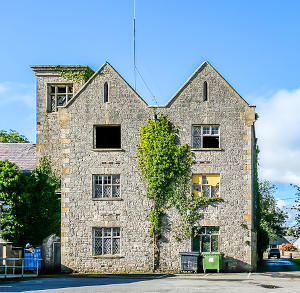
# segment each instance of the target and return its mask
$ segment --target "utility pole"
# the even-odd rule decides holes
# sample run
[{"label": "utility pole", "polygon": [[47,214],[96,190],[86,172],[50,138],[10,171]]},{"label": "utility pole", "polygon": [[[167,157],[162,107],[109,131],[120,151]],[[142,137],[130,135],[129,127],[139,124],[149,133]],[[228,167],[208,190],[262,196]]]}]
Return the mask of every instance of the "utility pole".
[{"label": "utility pole", "polygon": [[133,54],[134,76],[134,88],[136,91],[136,42],[135,38],[136,32],[136,0],[134,0],[134,11],[133,28]]}]

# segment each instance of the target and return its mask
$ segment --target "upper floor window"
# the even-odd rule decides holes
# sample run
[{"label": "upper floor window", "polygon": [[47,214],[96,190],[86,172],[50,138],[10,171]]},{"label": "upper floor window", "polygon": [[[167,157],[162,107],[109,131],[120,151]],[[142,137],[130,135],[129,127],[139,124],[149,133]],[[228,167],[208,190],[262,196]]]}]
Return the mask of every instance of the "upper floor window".
[{"label": "upper floor window", "polygon": [[109,228],[100,227],[98,228],[93,228],[93,255],[111,255],[120,254],[120,229],[119,227]]},{"label": "upper floor window", "polygon": [[220,182],[220,174],[193,174],[192,177],[192,193],[196,196],[217,197],[221,196],[220,195],[220,188],[219,190]]},{"label": "upper floor window", "polygon": [[219,126],[215,125],[193,125],[192,130],[192,148],[198,149],[201,148],[218,148],[220,147],[219,134]]},{"label": "upper floor window", "polygon": [[109,95],[108,90],[108,84],[106,81],[104,84],[104,103],[107,103],[109,99],[108,93]]},{"label": "upper floor window", "polygon": [[203,101],[207,101],[208,99],[208,85],[206,81],[204,81],[203,86]]},{"label": "upper floor window", "polygon": [[202,227],[199,233],[193,237],[192,246],[192,250],[194,251],[207,252],[215,252],[219,251],[219,227],[209,226],[206,226]]},{"label": "upper floor window", "polygon": [[119,198],[120,196],[120,175],[93,175],[93,198]]},{"label": "upper floor window", "polygon": [[94,148],[99,149],[108,149],[121,148],[121,126],[119,125],[104,125],[100,126],[94,126]]},{"label": "upper floor window", "polygon": [[56,112],[58,106],[65,106],[67,102],[69,102],[73,97],[73,85],[69,84],[71,85],[50,85],[48,88],[48,112]]}]

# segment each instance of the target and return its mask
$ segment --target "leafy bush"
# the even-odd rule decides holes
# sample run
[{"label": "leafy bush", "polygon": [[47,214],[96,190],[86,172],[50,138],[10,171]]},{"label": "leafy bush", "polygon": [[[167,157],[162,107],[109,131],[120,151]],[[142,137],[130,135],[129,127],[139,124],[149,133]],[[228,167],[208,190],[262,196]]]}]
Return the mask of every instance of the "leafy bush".
[{"label": "leafy bush", "polygon": [[60,199],[56,196],[56,191],[60,184],[60,179],[52,172],[48,159],[42,158],[36,168],[31,173],[24,173],[20,171],[16,165],[6,160],[0,162],[0,200],[4,201],[5,207],[2,212],[1,219],[2,232],[2,237],[12,242],[16,245],[23,246],[28,242],[35,245],[40,244],[43,239],[53,233],[59,234],[60,230]]},{"label": "leafy bush", "polygon": [[280,250],[287,251],[296,251],[296,249],[292,244],[288,243],[283,243],[280,248]]}]

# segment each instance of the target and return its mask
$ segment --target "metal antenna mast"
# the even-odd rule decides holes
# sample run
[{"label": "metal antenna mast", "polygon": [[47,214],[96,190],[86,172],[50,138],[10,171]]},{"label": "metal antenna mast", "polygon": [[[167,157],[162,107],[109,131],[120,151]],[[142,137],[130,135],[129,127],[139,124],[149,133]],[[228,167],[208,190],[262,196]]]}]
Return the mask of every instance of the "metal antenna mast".
[{"label": "metal antenna mast", "polygon": [[134,72],[134,88],[136,91],[136,42],[135,38],[136,30],[136,0],[134,0],[134,11],[133,28],[133,50]]}]

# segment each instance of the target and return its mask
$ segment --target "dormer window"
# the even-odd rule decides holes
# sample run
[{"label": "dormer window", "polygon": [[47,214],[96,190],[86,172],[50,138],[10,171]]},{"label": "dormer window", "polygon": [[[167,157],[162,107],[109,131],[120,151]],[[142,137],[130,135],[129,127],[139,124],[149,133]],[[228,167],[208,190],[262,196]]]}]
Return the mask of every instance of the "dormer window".
[{"label": "dormer window", "polygon": [[65,106],[73,97],[73,86],[74,85],[71,84],[67,85],[49,85],[48,90],[48,112],[55,112],[57,111],[57,107],[61,106]]},{"label": "dormer window", "polygon": [[104,84],[104,103],[107,103],[109,98],[108,97],[108,84],[106,81]]}]

